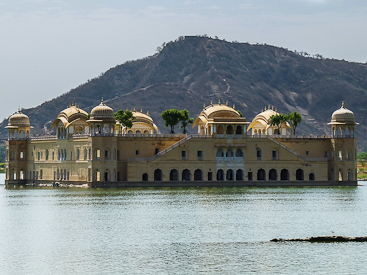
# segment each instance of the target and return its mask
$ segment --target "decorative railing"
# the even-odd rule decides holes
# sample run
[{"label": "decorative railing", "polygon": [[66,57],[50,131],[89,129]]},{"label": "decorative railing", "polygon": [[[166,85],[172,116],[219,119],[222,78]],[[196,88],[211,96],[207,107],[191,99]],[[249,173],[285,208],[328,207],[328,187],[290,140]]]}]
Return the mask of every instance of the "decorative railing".
[{"label": "decorative railing", "polygon": [[57,139],[57,136],[41,136],[39,137],[34,137],[28,138],[31,140],[53,140]]},{"label": "decorative railing", "polygon": [[171,137],[178,138],[187,137],[187,135],[185,134],[115,134],[115,136],[120,137],[161,137],[159,138],[166,137]]},{"label": "decorative railing", "polygon": [[216,157],[216,161],[244,161],[244,157]]}]

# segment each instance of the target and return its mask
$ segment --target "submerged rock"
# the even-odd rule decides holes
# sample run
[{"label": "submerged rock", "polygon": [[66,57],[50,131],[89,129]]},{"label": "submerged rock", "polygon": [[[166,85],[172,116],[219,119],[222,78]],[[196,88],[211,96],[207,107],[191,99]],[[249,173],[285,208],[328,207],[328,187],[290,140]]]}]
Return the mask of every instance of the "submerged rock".
[{"label": "submerged rock", "polygon": [[318,236],[316,237],[312,237],[301,239],[303,238],[293,239],[288,239],[276,238],[269,241],[274,242],[284,242],[289,241],[296,242],[300,241],[315,242],[367,242],[367,236],[363,237],[357,237],[337,236]]}]

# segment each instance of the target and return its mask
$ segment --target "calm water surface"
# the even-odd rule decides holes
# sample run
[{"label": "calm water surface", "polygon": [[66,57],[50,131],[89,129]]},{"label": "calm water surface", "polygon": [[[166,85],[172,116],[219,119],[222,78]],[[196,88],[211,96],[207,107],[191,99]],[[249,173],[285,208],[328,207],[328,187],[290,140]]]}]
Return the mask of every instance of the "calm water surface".
[{"label": "calm water surface", "polygon": [[[127,190],[117,189],[23,189],[7,190],[0,184],[0,274],[246,274],[250,273],[267,274],[367,274],[367,243],[270,243],[271,238],[292,238],[327,235],[367,236],[367,186],[348,188],[242,188],[138,189]],[[1,174],[0,183],[5,179]]]}]

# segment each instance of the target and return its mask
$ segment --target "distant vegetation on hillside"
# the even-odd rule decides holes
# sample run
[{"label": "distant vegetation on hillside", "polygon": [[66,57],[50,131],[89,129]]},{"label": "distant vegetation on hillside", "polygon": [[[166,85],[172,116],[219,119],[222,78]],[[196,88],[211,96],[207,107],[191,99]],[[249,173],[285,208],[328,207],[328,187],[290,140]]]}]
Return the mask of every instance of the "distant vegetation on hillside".
[{"label": "distant vegetation on hillside", "polygon": [[[175,41],[163,44],[155,55],[139,60],[126,62],[107,71],[99,76],[56,98],[34,108],[23,110],[29,117],[37,135],[45,134],[44,126],[48,129],[60,111],[74,101],[81,107],[88,112],[104,98],[106,103],[115,110],[124,109],[142,108],[144,112],[148,111],[161,131],[168,133],[169,129],[164,127],[160,114],[166,109],[187,109],[194,118],[201,112],[204,104],[216,103],[220,100],[236,106],[250,122],[266,106],[274,106],[282,113],[291,113],[296,110],[304,119],[297,130],[297,134],[331,134],[330,127],[326,123],[330,121],[332,112],[341,107],[341,102],[345,100],[345,106],[353,111],[360,125],[356,127],[356,134],[359,139],[358,146],[360,150],[367,146],[367,140],[361,138],[367,130],[367,65],[363,64],[325,58],[319,55],[312,55],[302,52],[293,52],[286,49],[268,45],[252,45],[247,43],[229,42],[214,38],[194,36],[190,37],[181,37]],[[1,124],[0,134],[5,138],[7,120]]]}]

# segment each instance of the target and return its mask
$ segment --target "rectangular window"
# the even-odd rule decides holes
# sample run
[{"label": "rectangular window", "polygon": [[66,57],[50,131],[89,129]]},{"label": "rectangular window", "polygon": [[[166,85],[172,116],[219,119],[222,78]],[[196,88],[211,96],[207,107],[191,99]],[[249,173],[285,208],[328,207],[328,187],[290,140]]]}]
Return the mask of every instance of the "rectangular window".
[{"label": "rectangular window", "polygon": [[348,160],[352,160],[352,151],[348,151],[348,157],[347,155]]},{"label": "rectangular window", "polygon": [[329,152],[327,151],[325,151],[325,156],[324,154],[325,158],[329,159]]},{"label": "rectangular window", "polygon": [[140,155],[140,151],[138,150],[136,150],[136,155]]},{"label": "rectangular window", "polygon": [[155,148],[155,154],[158,154],[160,152],[160,148]]},{"label": "rectangular window", "polygon": [[24,152],[20,152],[20,159],[24,159]]},{"label": "rectangular window", "polygon": [[310,155],[310,151],[306,151],[306,155]]},{"label": "rectangular window", "polygon": [[198,160],[203,160],[203,151],[197,151],[197,154]]},{"label": "rectangular window", "polygon": [[182,151],[181,156],[182,154],[182,159],[185,160],[187,159],[187,151],[183,150],[185,151]]},{"label": "rectangular window", "polygon": [[342,160],[342,151],[338,151],[338,160]]},{"label": "rectangular window", "polygon": [[100,160],[100,150],[98,149],[97,148],[95,152],[96,160]]},{"label": "rectangular window", "polygon": [[105,160],[109,160],[109,151],[107,150],[105,150]]},{"label": "rectangular window", "polygon": [[274,150],[272,152],[272,160],[277,160],[278,158],[278,151]]},{"label": "rectangular window", "polygon": [[257,150],[257,160],[262,160],[262,151],[261,150]]},{"label": "rectangular window", "polygon": [[117,172],[117,181],[120,181],[120,172]]},{"label": "rectangular window", "polygon": [[121,151],[117,150],[117,160],[120,160],[120,152]]}]

